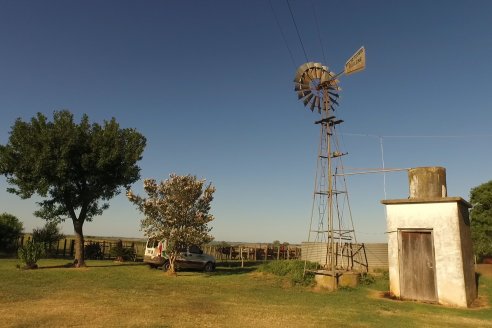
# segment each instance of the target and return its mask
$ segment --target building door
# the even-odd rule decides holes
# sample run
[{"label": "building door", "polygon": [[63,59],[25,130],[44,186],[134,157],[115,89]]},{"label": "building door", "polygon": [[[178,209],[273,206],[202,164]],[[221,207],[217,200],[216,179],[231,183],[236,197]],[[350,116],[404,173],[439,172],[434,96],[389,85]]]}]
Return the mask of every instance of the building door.
[{"label": "building door", "polygon": [[400,272],[400,288],[401,298],[406,299],[435,302],[437,302],[437,297],[435,275],[435,263],[432,230],[414,231],[400,230],[399,233],[400,248],[399,246]]}]

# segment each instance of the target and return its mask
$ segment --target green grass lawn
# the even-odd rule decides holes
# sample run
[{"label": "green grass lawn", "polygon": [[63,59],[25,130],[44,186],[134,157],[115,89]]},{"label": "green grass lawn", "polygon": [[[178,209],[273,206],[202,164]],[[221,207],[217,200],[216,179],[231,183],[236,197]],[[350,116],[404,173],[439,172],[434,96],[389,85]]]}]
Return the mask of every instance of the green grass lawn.
[{"label": "green grass lawn", "polygon": [[[0,327],[57,327],[70,326],[103,327],[333,327],[492,327],[492,310],[487,306],[471,309],[455,309],[436,305],[397,301],[385,299],[379,296],[387,289],[387,281],[379,280],[374,284],[354,289],[346,289],[335,292],[318,292],[308,287],[293,287],[281,278],[249,269],[218,267],[217,273],[209,274],[198,272],[179,272],[176,278],[138,263],[118,264],[108,261],[88,261],[88,268],[76,269],[57,267],[67,262],[66,260],[42,260],[38,263],[41,268],[37,270],[20,270],[15,267],[18,261],[2,259],[0,263]],[[492,298],[492,278],[482,276],[479,293],[483,304]]]}]

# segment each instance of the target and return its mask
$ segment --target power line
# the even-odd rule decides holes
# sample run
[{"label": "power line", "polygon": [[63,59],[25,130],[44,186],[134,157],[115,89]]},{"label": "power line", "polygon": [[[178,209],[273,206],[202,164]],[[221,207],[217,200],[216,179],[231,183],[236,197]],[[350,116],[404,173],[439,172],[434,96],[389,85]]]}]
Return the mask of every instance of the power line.
[{"label": "power line", "polygon": [[421,136],[415,135],[394,135],[382,136],[380,137],[387,138],[466,138],[487,137],[492,137],[492,135],[490,134],[484,134],[482,135],[419,135]]},{"label": "power line", "polygon": [[316,12],[316,9],[313,1],[311,0],[312,10],[313,8],[313,14],[315,19],[315,23],[317,32],[318,38],[322,52],[323,59],[325,64],[325,66],[327,62],[325,54],[321,36],[320,29]]},{"label": "power line", "polygon": [[377,135],[371,134],[351,133],[343,133],[343,135],[350,136],[368,137],[379,138],[487,138],[492,137],[492,134],[484,134],[462,135]]},{"label": "power line", "polygon": [[289,54],[293,64],[294,68],[296,68],[296,63],[294,59],[293,54],[288,44],[284,34],[277,16],[274,10],[271,0],[269,0],[270,7],[273,15],[275,19],[276,23],[278,27],[282,38]]},{"label": "power line", "polygon": [[294,16],[290,5],[289,0],[286,0],[286,2],[288,6],[291,16],[292,20],[296,30],[298,37],[299,40],[303,51],[305,56],[306,62],[308,62],[308,57],[302,41]]}]

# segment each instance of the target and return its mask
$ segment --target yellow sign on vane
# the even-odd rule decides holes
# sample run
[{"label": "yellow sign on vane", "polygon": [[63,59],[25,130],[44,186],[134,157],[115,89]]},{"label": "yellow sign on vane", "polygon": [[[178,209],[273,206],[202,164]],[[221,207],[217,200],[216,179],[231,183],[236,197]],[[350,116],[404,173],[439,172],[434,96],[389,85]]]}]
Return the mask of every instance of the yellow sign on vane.
[{"label": "yellow sign on vane", "polygon": [[366,63],[365,54],[365,49],[363,46],[346,62],[344,70],[345,75],[347,75],[363,70],[365,67],[365,61]]}]

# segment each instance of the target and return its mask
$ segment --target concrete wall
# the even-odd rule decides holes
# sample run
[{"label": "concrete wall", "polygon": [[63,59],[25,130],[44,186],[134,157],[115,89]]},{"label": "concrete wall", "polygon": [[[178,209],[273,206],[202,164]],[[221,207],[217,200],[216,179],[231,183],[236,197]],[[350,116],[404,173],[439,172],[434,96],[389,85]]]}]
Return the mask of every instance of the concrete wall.
[{"label": "concrete wall", "polygon": [[439,201],[397,200],[382,201],[387,207],[388,248],[390,283],[390,290],[395,296],[400,297],[400,284],[398,234],[399,229],[432,230],[435,256],[435,268],[437,295],[439,303],[449,305],[467,307],[476,297],[476,287],[471,282],[471,278],[474,274],[473,267],[473,257],[471,253],[471,242],[469,238],[469,227],[464,223],[463,210],[466,206],[461,198],[451,197]]},{"label": "concrete wall", "polygon": [[366,243],[365,245],[366,249],[367,263],[368,261],[369,271],[372,271],[376,269],[382,269],[386,270],[389,268],[388,261],[388,243]]},{"label": "concrete wall", "polygon": [[465,282],[465,286],[470,286],[466,288],[466,290],[468,303],[473,300],[477,298],[478,294],[478,289],[476,283],[475,265],[474,261],[473,248],[471,236],[470,222],[469,215],[468,207],[464,206],[459,202],[459,218],[460,230],[461,246],[463,257],[463,265]]}]

